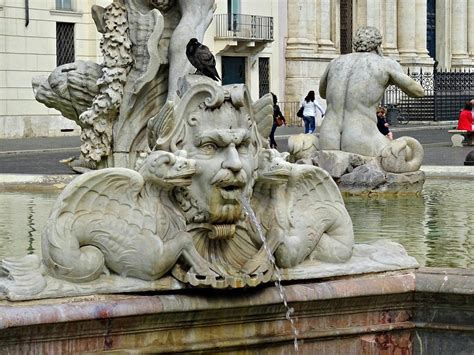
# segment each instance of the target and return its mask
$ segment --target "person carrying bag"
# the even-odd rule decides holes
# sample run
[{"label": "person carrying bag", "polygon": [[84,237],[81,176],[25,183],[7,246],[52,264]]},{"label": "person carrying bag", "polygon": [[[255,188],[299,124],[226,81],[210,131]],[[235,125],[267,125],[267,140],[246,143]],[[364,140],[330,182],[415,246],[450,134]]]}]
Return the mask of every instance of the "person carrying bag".
[{"label": "person carrying bag", "polygon": [[277,126],[278,127],[286,124],[286,120],[281,112],[280,108],[277,104],[277,97],[275,94],[271,93],[273,98],[273,123],[271,131],[269,136],[270,142],[270,148],[274,149],[278,148],[274,137]]},{"label": "person carrying bag", "polygon": [[325,115],[325,111],[317,102],[315,98],[315,94],[313,90],[311,90],[304,99],[301,104],[301,107],[297,114],[298,117],[302,117],[305,125],[305,133],[312,133],[316,131],[316,110],[320,110],[322,117]]}]

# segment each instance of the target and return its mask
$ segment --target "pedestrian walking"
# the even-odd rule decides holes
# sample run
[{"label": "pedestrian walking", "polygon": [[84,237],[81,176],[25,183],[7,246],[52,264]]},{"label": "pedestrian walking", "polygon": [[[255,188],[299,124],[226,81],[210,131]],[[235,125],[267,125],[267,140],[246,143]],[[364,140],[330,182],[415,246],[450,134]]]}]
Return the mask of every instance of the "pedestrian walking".
[{"label": "pedestrian walking", "polygon": [[324,109],[319,105],[315,98],[315,91],[311,90],[304,99],[301,103],[301,107],[303,110],[303,119],[305,127],[305,133],[312,133],[316,131],[316,118],[317,110],[319,110],[323,119],[325,113]]},{"label": "pedestrian walking", "polygon": [[278,100],[276,95],[272,92],[271,94],[273,98],[273,123],[271,131],[269,138],[270,138],[270,148],[276,149],[277,145],[274,137],[277,127],[284,125],[286,125],[286,121],[282,113],[281,112],[279,105],[277,104]]}]

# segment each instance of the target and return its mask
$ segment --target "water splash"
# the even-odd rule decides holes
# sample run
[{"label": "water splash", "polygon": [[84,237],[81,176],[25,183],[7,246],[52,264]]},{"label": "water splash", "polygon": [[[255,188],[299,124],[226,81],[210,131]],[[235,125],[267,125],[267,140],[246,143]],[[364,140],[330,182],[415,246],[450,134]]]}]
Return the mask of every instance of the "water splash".
[{"label": "water splash", "polygon": [[293,333],[294,341],[294,345],[295,351],[299,351],[298,342],[298,332],[295,325],[295,321],[292,316],[294,313],[294,308],[289,306],[288,303],[286,293],[282,284],[282,280],[280,270],[276,264],[275,259],[271,250],[270,250],[266,241],[262,227],[255,214],[247,197],[242,197],[242,200],[241,200],[244,212],[250,219],[251,223],[254,225],[261,240],[265,251],[272,266],[277,279],[275,282],[280,297],[283,303],[286,310],[285,318],[290,322]]}]

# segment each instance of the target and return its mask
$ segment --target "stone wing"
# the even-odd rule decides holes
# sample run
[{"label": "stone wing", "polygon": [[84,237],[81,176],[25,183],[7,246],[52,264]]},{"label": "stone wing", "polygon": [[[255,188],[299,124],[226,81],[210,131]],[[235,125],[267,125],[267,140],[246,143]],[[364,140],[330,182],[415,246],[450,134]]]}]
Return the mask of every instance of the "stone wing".
[{"label": "stone wing", "polygon": [[[53,208],[42,237],[42,249],[43,259],[57,277],[77,282],[91,281],[99,276],[104,270],[105,260],[109,255],[120,262],[125,259],[133,246],[133,237],[141,235],[155,235],[157,230],[154,207],[157,203],[141,197],[145,180],[140,174],[132,170],[121,168],[110,168],[84,174],[72,181],[60,195]],[[101,245],[100,250],[91,245]]]},{"label": "stone wing", "polygon": [[345,207],[343,199],[337,186],[328,173],[324,170],[314,166],[302,164],[293,164],[292,174],[288,182],[287,189],[290,228],[289,235],[307,236],[313,239],[316,245],[320,244],[320,240],[326,235],[324,243],[331,245],[330,252],[324,251],[324,253],[335,255],[318,255],[319,260],[332,259],[343,261],[346,255],[339,251],[351,250],[353,243],[353,231],[351,219]]}]

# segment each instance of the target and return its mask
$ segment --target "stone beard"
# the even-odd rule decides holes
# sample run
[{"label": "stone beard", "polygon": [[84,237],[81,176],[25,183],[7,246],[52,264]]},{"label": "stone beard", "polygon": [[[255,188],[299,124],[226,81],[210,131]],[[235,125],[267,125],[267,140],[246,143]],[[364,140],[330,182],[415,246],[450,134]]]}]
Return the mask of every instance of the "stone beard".
[{"label": "stone beard", "polygon": [[[184,213],[187,223],[187,230],[193,237],[194,243],[199,254],[215,266],[221,268],[224,274],[239,276],[241,267],[261,248],[251,236],[252,232],[243,213],[242,198],[250,199],[255,181],[259,148],[255,128],[249,112],[244,108],[236,108],[227,100],[218,109],[206,109],[200,108],[191,112],[186,119],[182,143],[177,146],[186,151],[189,159],[193,159],[196,164],[196,171],[190,186],[175,188],[173,194],[175,200]],[[216,264],[216,257],[221,261]]]}]

